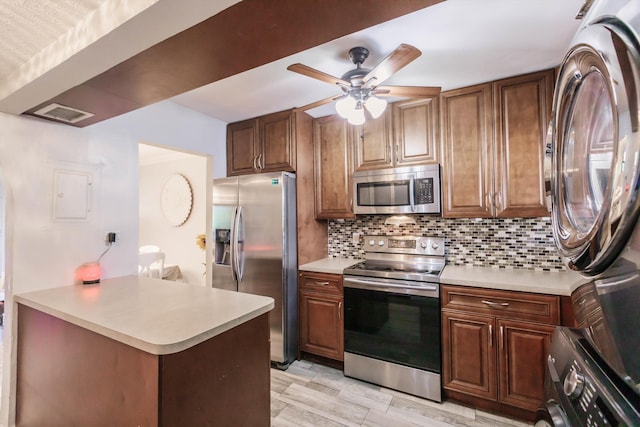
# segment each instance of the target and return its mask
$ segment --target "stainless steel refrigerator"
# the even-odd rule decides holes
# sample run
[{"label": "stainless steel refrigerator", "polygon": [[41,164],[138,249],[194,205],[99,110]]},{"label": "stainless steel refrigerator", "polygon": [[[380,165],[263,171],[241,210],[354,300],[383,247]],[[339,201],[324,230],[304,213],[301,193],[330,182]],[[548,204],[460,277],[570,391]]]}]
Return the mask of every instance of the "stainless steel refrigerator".
[{"label": "stainless steel refrigerator", "polygon": [[287,172],[274,172],[223,178],[214,180],[213,197],[213,236],[214,244],[213,287],[223,289],[272,297],[275,301],[275,308],[269,313],[271,337],[271,361],[278,366],[285,368],[297,357],[298,350],[297,287],[297,244],[295,175]]}]

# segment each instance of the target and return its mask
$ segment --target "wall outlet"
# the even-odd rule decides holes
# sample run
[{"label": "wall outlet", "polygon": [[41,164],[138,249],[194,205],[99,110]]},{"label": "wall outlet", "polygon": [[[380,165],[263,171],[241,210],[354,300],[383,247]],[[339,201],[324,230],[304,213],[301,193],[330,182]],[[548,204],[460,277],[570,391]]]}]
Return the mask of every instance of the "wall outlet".
[{"label": "wall outlet", "polygon": [[352,235],[352,240],[354,244],[359,244],[360,242],[360,238],[361,234],[356,232],[355,231]]},{"label": "wall outlet", "polygon": [[106,238],[106,242],[110,244],[116,242],[117,233],[115,232],[108,232]]}]

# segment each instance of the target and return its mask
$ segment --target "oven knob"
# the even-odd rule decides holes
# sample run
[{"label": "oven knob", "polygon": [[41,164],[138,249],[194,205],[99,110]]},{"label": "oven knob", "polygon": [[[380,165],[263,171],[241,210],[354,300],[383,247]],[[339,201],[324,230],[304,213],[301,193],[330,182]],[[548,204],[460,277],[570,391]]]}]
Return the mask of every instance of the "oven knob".
[{"label": "oven knob", "polygon": [[439,248],[439,244],[436,242],[432,242],[431,245],[432,249],[437,250]]},{"label": "oven knob", "polygon": [[582,373],[578,372],[576,368],[572,367],[569,373],[565,378],[563,384],[563,390],[566,396],[570,397],[572,399],[578,399],[581,395],[583,391],[584,387],[584,376]]},{"label": "oven knob", "polygon": [[374,246],[375,244],[375,240],[371,239],[373,240],[369,240],[369,244],[370,246]]},{"label": "oven knob", "polygon": [[379,246],[382,247],[385,245],[385,241],[383,240],[379,240],[378,243]]}]

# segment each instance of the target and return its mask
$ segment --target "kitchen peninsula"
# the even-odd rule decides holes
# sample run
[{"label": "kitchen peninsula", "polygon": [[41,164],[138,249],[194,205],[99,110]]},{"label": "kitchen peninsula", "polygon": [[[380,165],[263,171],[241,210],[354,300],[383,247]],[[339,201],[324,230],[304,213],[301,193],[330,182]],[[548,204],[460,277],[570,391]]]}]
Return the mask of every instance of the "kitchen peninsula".
[{"label": "kitchen peninsula", "polygon": [[133,276],[106,280],[93,286],[73,285],[16,295],[18,318],[16,400],[16,425],[268,425],[270,415],[269,330],[268,313],[275,305],[271,298]]}]

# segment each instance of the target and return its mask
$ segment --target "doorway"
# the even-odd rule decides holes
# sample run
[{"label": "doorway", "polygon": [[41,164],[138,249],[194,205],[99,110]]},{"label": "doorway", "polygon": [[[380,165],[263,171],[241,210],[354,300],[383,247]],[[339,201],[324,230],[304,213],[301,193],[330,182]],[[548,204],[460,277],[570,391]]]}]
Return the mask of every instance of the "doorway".
[{"label": "doorway", "polygon": [[163,278],[201,286],[206,286],[207,251],[199,244],[199,236],[206,235],[209,229],[212,156],[160,147],[145,143],[139,143],[139,246],[156,246],[165,256]]}]

